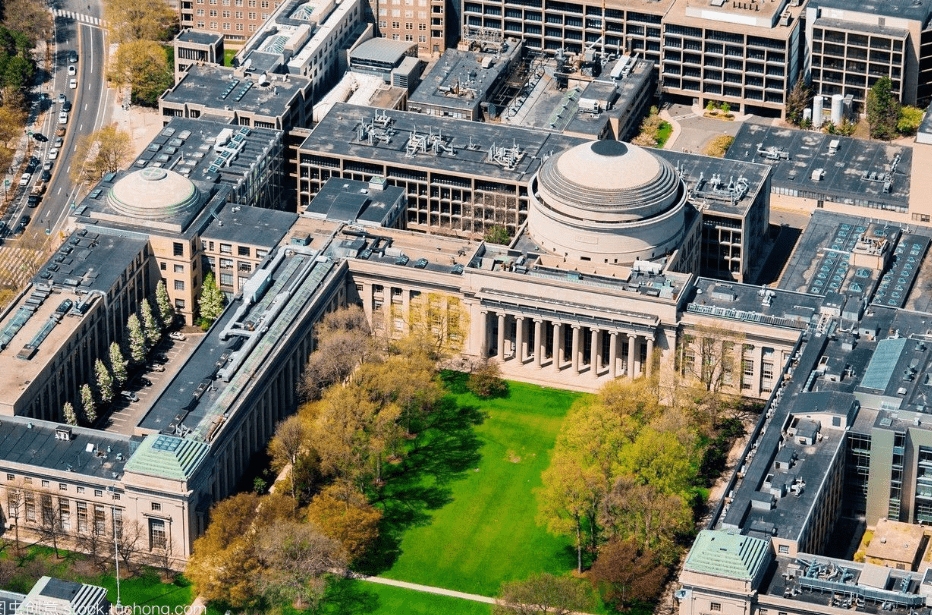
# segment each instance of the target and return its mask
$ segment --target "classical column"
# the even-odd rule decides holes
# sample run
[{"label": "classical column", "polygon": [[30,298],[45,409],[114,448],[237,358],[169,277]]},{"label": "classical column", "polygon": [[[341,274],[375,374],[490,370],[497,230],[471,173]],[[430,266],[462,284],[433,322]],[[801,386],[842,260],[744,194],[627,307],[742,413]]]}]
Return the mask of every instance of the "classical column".
[{"label": "classical column", "polygon": [[542,338],[543,326],[543,321],[540,319],[534,319],[534,367],[540,370],[542,357],[544,350],[545,343]]},{"label": "classical column", "polygon": [[505,336],[506,314],[499,312],[498,315],[498,329],[497,352],[499,361],[504,361],[505,343]]},{"label": "classical column", "polygon": [[628,342],[627,372],[627,376],[633,380],[634,376],[636,335],[627,334]]},{"label": "classical column", "polygon": [[580,325],[572,325],[572,346],[571,363],[573,374],[579,374],[579,362],[581,329]]},{"label": "classical column", "polygon": [[514,354],[519,363],[523,363],[526,353],[526,342],[524,339],[524,334],[525,318],[522,316],[515,316],[516,324],[516,331],[515,350]]},{"label": "classical column", "polygon": [[601,353],[599,348],[601,339],[600,335],[601,331],[596,328],[591,328],[590,368],[590,374],[593,378],[597,378],[600,365]]},{"label": "classical column", "polygon": [[652,357],[654,349],[654,337],[646,337],[646,344],[647,345],[646,352],[646,368],[644,371],[648,377],[650,376],[652,367]]},{"label": "classical column", "polygon": [[552,367],[553,371],[558,372],[560,371],[563,352],[564,337],[563,324],[561,323],[554,323],[553,356]]},{"label": "classical column", "polygon": [[614,331],[610,332],[609,349],[609,374],[612,379],[617,378],[617,354],[618,346],[617,348],[618,333]]},{"label": "classical column", "polygon": [[480,321],[482,329],[479,333],[480,337],[480,342],[479,353],[480,357],[484,359],[489,356],[489,339],[488,314],[488,310],[482,310],[480,313]]}]

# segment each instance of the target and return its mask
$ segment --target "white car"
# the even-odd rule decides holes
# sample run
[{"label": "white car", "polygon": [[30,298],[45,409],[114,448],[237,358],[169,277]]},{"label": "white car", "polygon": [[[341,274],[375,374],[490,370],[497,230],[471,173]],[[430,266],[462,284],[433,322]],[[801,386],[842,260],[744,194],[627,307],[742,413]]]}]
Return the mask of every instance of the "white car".
[{"label": "white car", "polygon": [[76,65],[72,64],[68,66],[68,75],[71,76],[76,76]]},{"label": "white car", "polygon": [[74,89],[78,88],[77,87],[77,81],[75,78],[71,78],[69,82],[69,88]]},{"label": "white car", "polygon": [[169,337],[173,340],[179,341],[183,341],[186,340],[186,336],[182,333],[177,331],[173,331],[169,333]]},{"label": "white car", "polygon": [[57,148],[51,148],[48,152],[48,160],[53,161],[51,160],[56,160],[59,154],[59,149]]},{"label": "white car", "polygon": [[28,184],[31,179],[31,173],[24,173],[21,177],[19,183],[20,186],[24,186],[28,185]]},{"label": "white car", "polygon": [[62,112],[59,114],[58,123],[61,124],[66,124],[68,121],[68,115],[66,112]]}]

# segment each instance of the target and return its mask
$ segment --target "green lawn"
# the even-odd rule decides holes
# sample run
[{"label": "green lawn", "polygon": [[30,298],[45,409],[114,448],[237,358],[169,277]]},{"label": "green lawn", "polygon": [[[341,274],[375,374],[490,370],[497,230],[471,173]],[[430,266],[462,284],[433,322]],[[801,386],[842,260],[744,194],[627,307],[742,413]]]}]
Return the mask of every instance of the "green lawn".
[{"label": "green lawn", "polygon": [[662,149],[672,133],[673,128],[671,124],[667,122],[662,122],[659,129],[657,133],[657,148]]},{"label": "green lawn", "polygon": [[393,470],[379,502],[385,512],[384,537],[379,548],[384,557],[367,571],[386,577],[494,597],[503,581],[525,578],[536,572],[564,573],[574,568],[575,556],[568,538],[551,536],[536,523],[537,505],[533,490],[541,484],[541,473],[549,464],[549,453],[567,410],[582,394],[511,382],[508,397],[482,401],[462,389],[463,376],[458,375],[448,382],[458,409],[441,426],[422,435],[405,462]]},{"label": "green lawn", "polygon": [[447,615],[490,615],[491,605],[455,598],[424,593],[411,590],[352,580],[344,580],[331,587],[326,600],[318,615],[432,615],[440,613]]},{"label": "green lawn", "polygon": [[223,63],[224,66],[231,67],[232,65],[233,58],[238,50],[232,50],[226,49],[228,50],[224,50],[224,54]]},{"label": "green lawn", "polygon": [[[183,612],[177,607],[183,607],[191,604],[195,597],[189,582],[182,577],[178,577],[175,583],[163,583],[154,571],[140,576],[128,579],[121,579],[120,586],[120,601],[125,606],[139,606],[134,611],[142,609],[158,607],[159,611],[172,612]],[[108,598],[112,603],[116,604],[116,585],[114,576],[102,576],[87,582],[106,588],[108,593]]]}]

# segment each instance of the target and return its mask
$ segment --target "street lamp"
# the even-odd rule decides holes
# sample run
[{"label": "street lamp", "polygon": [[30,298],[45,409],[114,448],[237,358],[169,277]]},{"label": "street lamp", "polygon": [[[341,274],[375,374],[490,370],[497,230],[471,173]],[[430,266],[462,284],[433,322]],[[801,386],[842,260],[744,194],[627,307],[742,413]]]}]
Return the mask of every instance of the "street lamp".
[{"label": "street lamp", "polygon": [[120,584],[119,561],[118,540],[115,519],[115,505],[112,504],[114,494],[114,490],[112,486],[108,486],[107,490],[111,497],[111,517],[113,529],[115,556],[116,583],[117,601],[115,610],[118,615],[122,615],[122,607],[120,597]]}]

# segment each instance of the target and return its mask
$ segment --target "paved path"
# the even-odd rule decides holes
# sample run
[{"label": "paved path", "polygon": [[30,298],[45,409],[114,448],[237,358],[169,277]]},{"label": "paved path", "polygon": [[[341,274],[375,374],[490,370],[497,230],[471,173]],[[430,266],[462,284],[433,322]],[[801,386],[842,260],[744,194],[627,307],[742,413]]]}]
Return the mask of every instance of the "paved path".
[{"label": "paved path", "polygon": [[496,604],[496,599],[485,596],[455,591],[442,588],[417,584],[380,577],[357,574],[353,574],[352,578],[363,581],[403,588],[416,591],[446,596],[490,604]]}]

